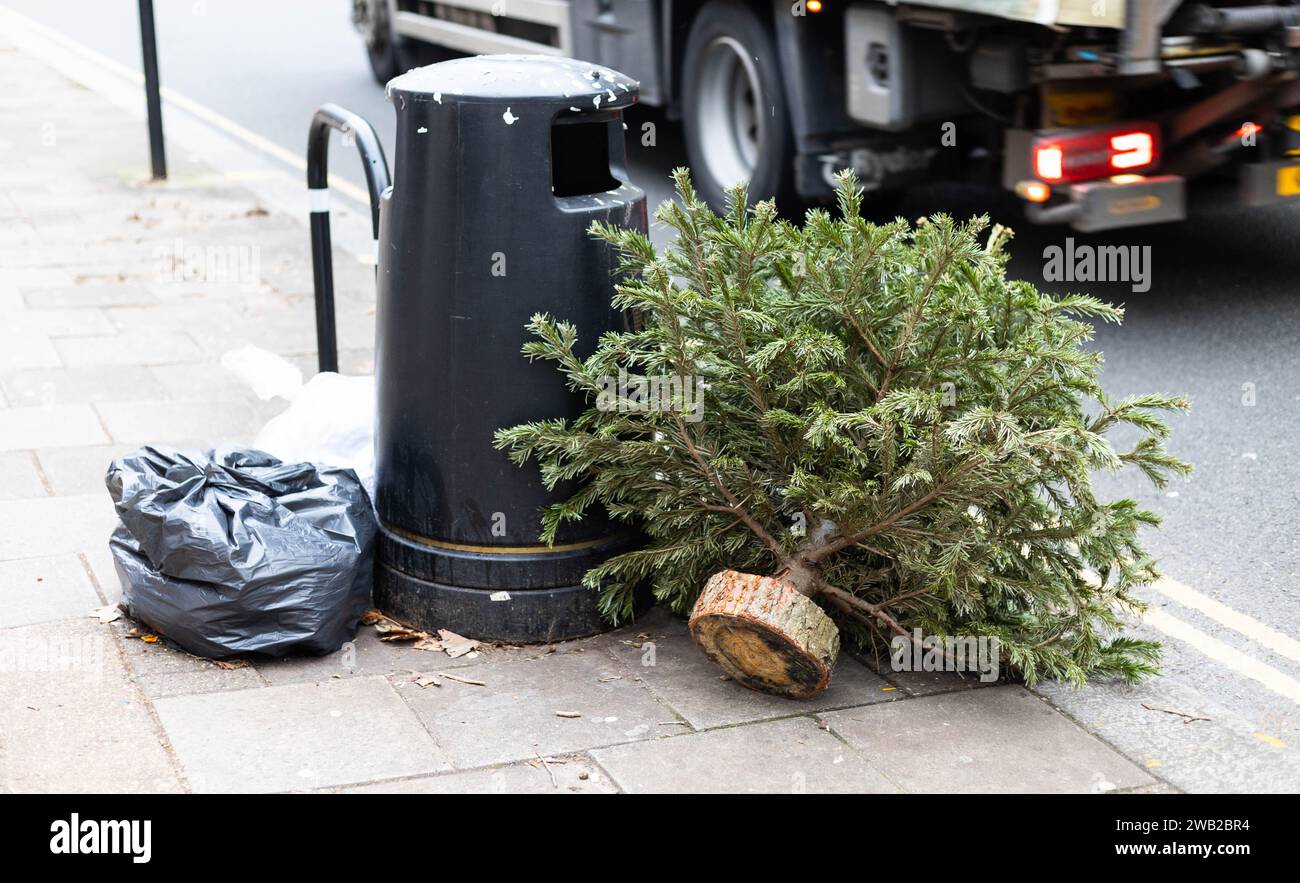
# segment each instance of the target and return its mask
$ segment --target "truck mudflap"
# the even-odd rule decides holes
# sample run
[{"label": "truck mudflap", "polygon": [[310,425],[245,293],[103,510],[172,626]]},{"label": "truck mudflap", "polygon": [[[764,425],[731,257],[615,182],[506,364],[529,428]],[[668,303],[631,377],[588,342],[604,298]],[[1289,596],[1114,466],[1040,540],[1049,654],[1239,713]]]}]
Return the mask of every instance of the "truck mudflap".
[{"label": "truck mudflap", "polygon": [[1074,184],[1065,189],[1067,201],[1049,206],[1032,203],[1026,207],[1027,216],[1032,223],[1068,223],[1075,231],[1088,232],[1182,220],[1186,217],[1185,181],[1182,177],[1170,175],[1146,177],[1131,175]]}]

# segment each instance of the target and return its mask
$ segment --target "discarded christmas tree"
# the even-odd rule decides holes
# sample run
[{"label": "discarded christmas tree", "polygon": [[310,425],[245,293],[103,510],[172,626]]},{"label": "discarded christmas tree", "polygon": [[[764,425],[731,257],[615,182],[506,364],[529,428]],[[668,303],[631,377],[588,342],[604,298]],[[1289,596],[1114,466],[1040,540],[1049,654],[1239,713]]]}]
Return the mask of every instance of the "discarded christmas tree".
[{"label": "discarded christmas tree", "polygon": [[[1159,645],[1122,635],[1122,611],[1143,609],[1132,589],[1157,577],[1154,563],[1141,547],[1138,530],[1159,520],[1130,500],[1099,501],[1091,490],[1090,471],[1135,466],[1158,486],[1191,468],[1164,451],[1168,428],[1153,413],[1187,408],[1184,400],[1159,394],[1109,400],[1097,382],[1103,356],[1082,347],[1092,334],[1087,318],[1119,322],[1122,310],[1083,294],[1055,298],[1005,276],[1007,231],[980,218],[960,225],[945,217],[877,225],[860,218],[860,193],[851,175],[840,177],[838,215],[812,210],[801,227],[781,220],[770,202],[746,208],[743,190],[734,191],[727,216],[717,217],[696,197],[685,170],[675,172],[679,201],[662,205],[656,217],[678,234],[662,255],[638,232],[602,226],[592,231],[622,254],[622,274],[615,305],[635,318],[630,330],[604,334],[585,359],[575,352],[580,330],[544,315],[534,316],[525,355],[551,361],[592,405],[575,421],[549,420],[501,430],[496,441],[521,465],[535,458],[548,485],[576,480],[578,492],[542,513],[546,538],[596,505],[643,530],[648,543],[586,573],[610,619],[628,618],[637,585],[648,580],[657,599],[690,616],[693,637],[724,670],[748,687],[805,696],[826,686],[840,643],[835,621],[851,639],[885,653],[893,636],[931,635],[997,638],[1001,661],[1027,680],[1118,676],[1133,682],[1155,671]],[[1136,427],[1141,440],[1121,453],[1105,437],[1119,423]]]}]

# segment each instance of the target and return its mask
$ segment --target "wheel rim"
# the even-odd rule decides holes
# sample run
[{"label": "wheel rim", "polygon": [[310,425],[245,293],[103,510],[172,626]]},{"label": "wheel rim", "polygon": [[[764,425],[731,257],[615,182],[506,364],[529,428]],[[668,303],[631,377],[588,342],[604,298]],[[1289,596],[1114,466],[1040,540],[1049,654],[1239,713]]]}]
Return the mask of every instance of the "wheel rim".
[{"label": "wheel rim", "polygon": [[757,164],[764,131],[764,116],[760,111],[764,104],[760,81],[753,60],[742,44],[730,37],[717,37],[706,47],[698,73],[700,94],[695,125],[704,162],[711,177],[725,188],[750,179]]}]

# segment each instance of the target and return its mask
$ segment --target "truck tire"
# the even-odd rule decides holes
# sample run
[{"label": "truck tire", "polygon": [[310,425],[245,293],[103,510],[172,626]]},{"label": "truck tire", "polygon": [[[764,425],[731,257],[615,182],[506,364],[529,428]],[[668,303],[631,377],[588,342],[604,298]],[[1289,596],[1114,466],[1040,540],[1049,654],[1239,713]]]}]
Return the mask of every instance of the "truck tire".
[{"label": "truck tire", "polygon": [[688,37],[682,66],[684,134],[693,180],[698,191],[716,211],[724,208],[726,188],[740,181],[748,181],[750,203],[774,197],[789,209],[794,201],[794,141],[782,80],[780,63],[771,30],[749,6],[739,0],[710,0],[697,15]]},{"label": "truck tire", "polygon": [[386,85],[389,80],[413,68],[436,63],[460,56],[457,52],[443,47],[399,36],[394,31],[386,0],[354,0],[353,22],[365,39],[368,58],[373,75],[380,85]]},{"label": "truck tire", "polygon": [[364,38],[369,63],[373,74],[379,84],[386,85],[388,81],[405,71],[400,50],[399,39],[393,29],[386,0],[353,0],[353,24]]}]

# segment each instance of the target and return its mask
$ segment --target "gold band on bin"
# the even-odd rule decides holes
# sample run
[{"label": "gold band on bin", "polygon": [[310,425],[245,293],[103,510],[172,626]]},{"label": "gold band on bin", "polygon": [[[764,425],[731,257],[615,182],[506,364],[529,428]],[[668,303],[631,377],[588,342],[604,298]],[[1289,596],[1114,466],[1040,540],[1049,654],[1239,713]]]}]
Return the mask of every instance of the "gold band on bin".
[{"label": "gold band on bin", "polygon": [[552,553],[581,550],[609,544],[623,538],[626,534],[615,534],[595,539],[565,544],[521,546],[487,546],[456,543],[429,538],[392,526],[384,525],[385,529],[404,538],[421,545],[453,551],[490,554],[527,554]]}]

